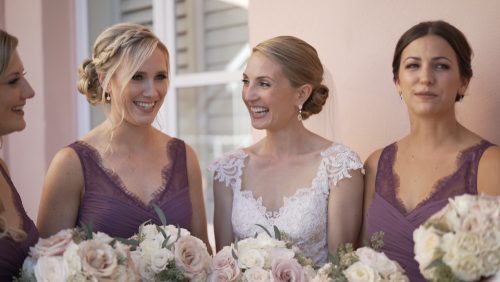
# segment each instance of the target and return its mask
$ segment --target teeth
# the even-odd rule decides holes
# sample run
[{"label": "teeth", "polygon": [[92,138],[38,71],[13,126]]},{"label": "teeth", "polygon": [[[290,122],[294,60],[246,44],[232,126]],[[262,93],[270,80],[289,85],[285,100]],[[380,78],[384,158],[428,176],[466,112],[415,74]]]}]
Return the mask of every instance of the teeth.
[{"label": "teeth", "polygon": [[18,111],[23,110],[23,107],[25,106],[18,106],[11,109],[14,111]]},{"label": "teeth", "polygon": [[250,110],[255,113],[260,113],[267,112],[268,110],[267,108],[261,107],[250,107]]},{"label": "teeth", "polygon": [[134,103],[138,106],[142,108],[147,109],[152,108],[155,104],[155,102],[145,102],[135,101]]}]

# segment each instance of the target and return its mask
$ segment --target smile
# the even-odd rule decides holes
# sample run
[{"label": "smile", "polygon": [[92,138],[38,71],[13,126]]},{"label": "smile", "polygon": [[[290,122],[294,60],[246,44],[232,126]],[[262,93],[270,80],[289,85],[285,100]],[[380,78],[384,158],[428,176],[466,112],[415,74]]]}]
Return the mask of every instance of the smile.
[{"label": "smile", "polygon": [[253,113],[259,114],[269,112],[269,109],[262,107],[250,107],[250,111]]},{"label": "smile", "polygon": [[134,104],[139,107],[143,109],[150,109],[157,103],[155,102],[148,102],[134,101]]}]

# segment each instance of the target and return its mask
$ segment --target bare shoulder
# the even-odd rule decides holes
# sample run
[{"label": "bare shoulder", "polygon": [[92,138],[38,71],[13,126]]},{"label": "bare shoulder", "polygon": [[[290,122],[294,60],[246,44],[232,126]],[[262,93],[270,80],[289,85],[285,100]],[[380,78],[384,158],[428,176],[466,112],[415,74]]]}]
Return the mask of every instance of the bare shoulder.
[{"label": "bare shoulder", "polygon": [[478,192],[493,195],[500,195],[500,147],[496,146],[491,146],[484,152],[480,160],[478,170]]},{"label": "bare shoulder", "polygon": [[56,167],[60,168],[64,170],[72,170],[76,168],[79,169],[81,168],[80,160],[75,150],[70,147],[64,147],[56,153],[56,154],[52,160],[51,165],[51,167]]},{"label": "bare shoulder", "polygon": [[7,165],[4,161],[4,160],[0,158],[0,166],[8,173],[9,173]]},{"label": "bare shoulder", "polygon": [[379,160],[382,153],[383,149],[378,149],[369,155],[364,164],[364,168],[367,174],[370,173],[376,173],[378,165]]}]

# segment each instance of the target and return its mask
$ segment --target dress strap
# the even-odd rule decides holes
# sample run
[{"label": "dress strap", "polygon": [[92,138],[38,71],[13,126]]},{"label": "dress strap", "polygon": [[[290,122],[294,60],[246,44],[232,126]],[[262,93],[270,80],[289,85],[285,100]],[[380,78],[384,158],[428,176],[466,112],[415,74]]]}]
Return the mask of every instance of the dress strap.
[{"label": "dress strap", "polygon": [[327,149],[321,153],[323,158],[322,162],[322,166],[324,166],[324,171],[327,177],[328,185],[321,185],[327,189],[323,192],[328,193],[331,185],[335,186],[342,179],[351,177],[350,170],[362,169],[363,165],[357,153],[345,146],[341,144],[335,143]]},{"label": "dress strap", "polygon": [[234,191],[239,191],[241,188],[241,181],[242,171],[244,167],[244,161],[248,156],[243,150],[239,149],[225,154],[220,158],[211,163],[208,170],[214,173],[214,180],[216,180],[223,183]]},{"label": "dress strap", "polygon": [[375,183],[375,191],[387,199],[393,199],[395,196],[396,179],[394,177],[393,169],[395,161],[397,151],[397,147],[396,143],[392,143],[383,149],[378,162]]}]

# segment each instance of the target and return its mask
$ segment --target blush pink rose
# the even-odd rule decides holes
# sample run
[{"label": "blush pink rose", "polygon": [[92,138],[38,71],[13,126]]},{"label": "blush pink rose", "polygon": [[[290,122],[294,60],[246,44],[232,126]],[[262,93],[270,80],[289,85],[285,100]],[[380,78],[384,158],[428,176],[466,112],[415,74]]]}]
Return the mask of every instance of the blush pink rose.
[{"label": "blush pink rose", "polygon": [[305,273],[301,265],[294,259],[282,259],[281,258],[273,260],[271,268],[271,274],[274,281],[279,282],[283,281],[284,282],[303,282],[307,281]]},{"label": "blush pink rose", "polygon": [[101,241],[96,241],[91,240],[87,241],[83,241],[79,247],[78,253],[81,259],[83,269],[85,273],[100,280],[104,278],[112,278],[114,273],[117,268],[118,262],[117,255],[114,249],[110,245],[105,243]]},{"label": "blush pink rose", "polygon": [[69,244],[73,241],[73,231],[70,229],[61,230],[61,231],[45,239],[41,238],[39,240],[35,246],[30,248],[30,252],[32,257],[36,259],[42,256],[61,256],[67,248]]},{"label": "blush pink rose", "polygon": [[232,247],[226,246],[214,256],[209,266],[209,273],[208,281],[236,281],[240,275],[240,270],[236,261],[232,254]]},{"label": "blush pink rose", "polygon": [[191,236],[186,236],[180,238],[174,245],[174,253],[176,265],[178,266],[187,278],[193,279],[196,277],[202,276],[208,272],[208,266],[210,261],[210,257],[207,251],[205,244],[199,239],[195,237]]}]

